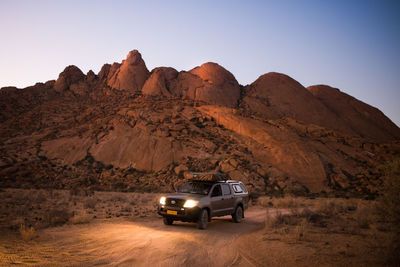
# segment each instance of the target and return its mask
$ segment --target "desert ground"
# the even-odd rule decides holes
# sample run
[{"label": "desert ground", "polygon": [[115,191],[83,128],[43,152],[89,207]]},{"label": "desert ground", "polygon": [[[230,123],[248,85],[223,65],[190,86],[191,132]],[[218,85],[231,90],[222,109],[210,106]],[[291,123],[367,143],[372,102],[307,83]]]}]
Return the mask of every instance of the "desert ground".
[{"label": "desert ground", "polygon": [[194,223],[175,222],[172,226],[163,225],[161,217],[156,214],[156,203],[161,194],[143,193],[97,192],[58,190],[47,190],[3,189],[0,193],[1,204],[0,232],[0,262],[2,266],[204,266],[371,266],[394,265],[392,252],[393,226],[383,221],[377,211],[377,201],[355,199],[313,198],[288,197],[278,198],[261,197],[252,200],[242,223],[233,223],[230,216],[212,219],[206,230],[198,230]]}]

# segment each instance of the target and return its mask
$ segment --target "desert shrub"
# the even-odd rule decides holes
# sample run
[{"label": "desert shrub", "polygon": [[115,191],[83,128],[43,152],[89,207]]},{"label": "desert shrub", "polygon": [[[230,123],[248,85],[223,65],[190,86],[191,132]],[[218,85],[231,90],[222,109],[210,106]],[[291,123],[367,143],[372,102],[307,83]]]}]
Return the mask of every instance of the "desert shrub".
[{"label": "desert shrub", "polygon": [[70,199],[73,196],[92,196],[94,195],[94,191],[90,189],[82,188],[81,188],[77,186],[73,186],[69,191]]},{"label": "desert shrub", "polygon": [[84,208],[89,209],[94,209],[97,203],[97,199],[95,198],[88,198],[84,203]]},{"label": "desert shrub", "polygon": [[116,202],[126,202],[126,198],[123,194],[122,196],[121,193],[113,193],[110,199],[111,201]]},{"label": "desert shrub", "polygon": [[296,228],[296,232],[295,233],[297,242],[298,241],[302,241],[306,239],[306,232],[308,224],[307,220],[303,219],[300,223]]},{"label": "desert shrub", "polygon": [[72,213],[66,208],[58,208],[54,209],[51,209],[45,216],[45,222],[50,226],[56,226],[65,224],[72,216]]},{"label": "desert shrub", "polygon": [[262,196],[257,199],[257,204],[262,206],[265,207],[271,207],[273,206],[273,202],[272,202],[271,198],[264,196]]},{"label": "desert shrub", "polygon": [[256,192],[249,192],[249,201],[251,201],[253,203],[257,201],[260,196],[260,194]]},{"label": "desert shrub", "polygon": [[386,257],[389,263],[393,263],[398,264],[400,261],[400,157],[387,162],[380,167],[383,172],[383,184],[381,190],[381,195],[378,200],[378,210],[383,220],[392,224],[393,226],[391,240],[389,240],[389,246],[387,250],[387,255]]},{"label": "desert shrub", "polygon": [[78,214],[75,215],[69,219],[69,223],[74,224],[85,224],[90,222],[91,221],[91,217],[90,216],[85,214],[83,215],[76,215]]},{"label": "desert shrub", "polygon": [[368,229],[372,220],[372,211],[371,209],[364,206],[359,206],[361,207],[358,207],[355,214],[355,218],[357,223],[360,228],[364,229]]},{"label": "desert shrub", "polygon": [[120,210],[122,211],[120,212],[132,212],[132,208],[128,205],[126,206]]},{"label": "desert shrub", "polygon": [[289,214],[283,214],[279,211],[278,210],[274,216],[273,216],[267,213],[267,216],[265,226],[267,228],[275,228],[283,226],[292,225],[297,225],[299,220],[298,219],[297,217]]},{"label": "desert shrub", "polygon": [[22,224],[21,223],[19,230],[21,236],[24,241],[28,241],[32,240],[35,234],[35,229],[33,227],[29,227],[29,228]]},{"label": "desert shrub", "polygon": [[277,208],[294,208],[300,206],[299,199],[291,196],[287,196],[283,198],[273,198],[272,201],[272,205]]},{"label": "desert shrub", "polygon": [[42,203],[46,201],[47,199],[46,191],[42,190],[38,190],[40,191],[37,191],[36,198],[36,203]]},{"label": "desert shrub", "polygon": [[316,213],[318,213],[328,217],[333,217],[338,214],[344,212],[346,208],[345,207],[343,204],[343,202],[340,202],[336,200],[330,199],[324,199],[322,200],[317,202],[316,207]]},{"label": "desert shrub", "polygon": [[379,199],[380,204],[378,208],[380,209],[381,213],[386,221],[397,223],[399,226],[400,222],[400,162],[400,158],[397,158],[381,166],[384,175],[383,178],[383,185],[381,191],[381,195]]},{"label": "desert shrub", "polygon": [[301,185],[296,184],[294,185],[285,190],[285,194],[287,194],[296,197],[304,197],[308,195],[310,193],[308,189],[305,187]]}]

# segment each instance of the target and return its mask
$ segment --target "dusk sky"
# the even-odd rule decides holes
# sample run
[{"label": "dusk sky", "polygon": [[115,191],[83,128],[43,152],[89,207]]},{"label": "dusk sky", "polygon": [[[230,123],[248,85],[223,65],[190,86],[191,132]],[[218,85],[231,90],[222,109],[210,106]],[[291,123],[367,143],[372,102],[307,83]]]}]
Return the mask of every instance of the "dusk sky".
[{"label": "dusk sky", "polygon": [[67,65],[76,65],[85,72],[91,69],[97,73],[104,63],[120,62],[133,49],[139,49],[149,70],[159,66],[170,66],[180,70],[189,70],[208,61],[216,62],[232,72],[242,85],[249,84],[265,73],[273,71],[287,74],[305,86],[317,84],[326,84],[334,87],[382,110],[391,120],[400,126],[400,13],[400,1],[340,1],[172,1],[36,1],[0,0],[0,87],[9,86],[24,87],[56,78]]}]

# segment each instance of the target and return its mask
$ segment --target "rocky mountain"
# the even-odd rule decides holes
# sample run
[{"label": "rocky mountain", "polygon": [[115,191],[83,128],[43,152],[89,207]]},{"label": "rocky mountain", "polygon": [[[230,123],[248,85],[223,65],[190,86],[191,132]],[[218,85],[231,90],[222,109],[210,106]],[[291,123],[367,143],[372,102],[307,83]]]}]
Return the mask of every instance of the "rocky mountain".
[{"label": "rocky mountain", "polygon": [[249,85],[242,87],[231,73],[216,63],[206,63],[189,71],[178,71],[172,68],[160,67],[149,72],[138,50],[132,50],[122,63],[105,64],[97,75],[91,70],[85,75],[77,66],[68,66],[57,79],[22,89],[8,87],[0,89],[0,187],[72,188],[81,187],[96,190],[148,191],[168,191],[180,185],[195,171],[220,171],[245,182],[252,192],[263,194],[328,194],[374,196],[381,182],[379,165],[390,158],[400,155],[400,129],[379,110],[329,86],[317,85],[306,88],[286,74],[266,73]]}]

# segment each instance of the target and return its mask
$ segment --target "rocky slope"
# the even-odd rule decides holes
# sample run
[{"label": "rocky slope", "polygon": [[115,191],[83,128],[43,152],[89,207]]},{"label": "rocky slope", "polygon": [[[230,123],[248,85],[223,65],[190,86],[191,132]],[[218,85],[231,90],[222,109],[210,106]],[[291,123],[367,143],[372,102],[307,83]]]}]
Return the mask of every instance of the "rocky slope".
[{"label": "rocky slope", "polygon": [[192,171],[220,171],[245,182],[252,192],[274,194],[288,192],[296,194],[323,193],[351,195],[375,195],[380,182],[379,164],[400,154],[400,129],[378,110],[335,89],[319,85],[306,88],[285,74],[269,73],[262,75],[253,84],[242,87],[231,73],[216,63],[206,63],[187,72],[165,67],[156,68],[149,72],[139,52],[133,49],[122,63],[105,64],[97,75],[90,71],[85,75],[76,66],[68,66],[56,80],[23,89],[9,87],[0,89],[0,186],[20,187],[83,188],[105,190],[140,191],[169,191],[185,182]]}]

